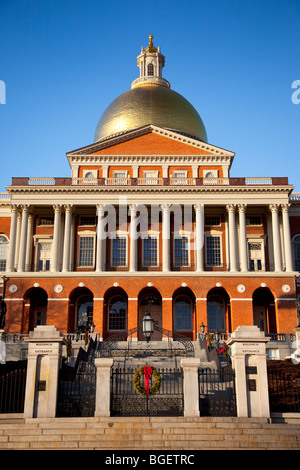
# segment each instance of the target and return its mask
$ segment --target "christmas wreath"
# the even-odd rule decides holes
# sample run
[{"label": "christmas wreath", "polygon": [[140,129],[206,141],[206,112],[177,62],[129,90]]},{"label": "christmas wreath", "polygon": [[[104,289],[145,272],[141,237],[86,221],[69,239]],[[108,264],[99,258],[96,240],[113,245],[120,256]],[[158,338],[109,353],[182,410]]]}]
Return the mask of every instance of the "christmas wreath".
[{"label": "christmas wreath", "polygon": [[[161,381],[161,377],[158,371],[154,368],[150,366],[143,366],[138,369],[135,372],[133,380],[133,384],[136,391],[141,395],[153,395],[157,393],[160,387]],[[149,383],[151,376],[153,374],[154,382],[150,388]],[[141,385],[141,377],[144,376],[144,386]]]}]

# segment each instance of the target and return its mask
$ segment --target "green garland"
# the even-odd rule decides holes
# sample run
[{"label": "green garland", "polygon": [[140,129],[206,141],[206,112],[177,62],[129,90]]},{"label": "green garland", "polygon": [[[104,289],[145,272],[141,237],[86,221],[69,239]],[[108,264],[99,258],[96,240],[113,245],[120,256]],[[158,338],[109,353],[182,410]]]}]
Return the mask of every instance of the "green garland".
[{"label": "green garland", "polygon": [[[135,372],[133,380],[133,384],[136,391],[141,395],[146,395],[146,388],[142,386],[141,387],[140,380],[143,375],[144,371],[144,366],[143,366],[138,369]],[[154,384],[150,387],[149,391],[149,395],[153,395],[157,393],[159,391],[161,383],[161,377],[159,373],[156,369],[152,367],[152,372],[154,379]]]}]

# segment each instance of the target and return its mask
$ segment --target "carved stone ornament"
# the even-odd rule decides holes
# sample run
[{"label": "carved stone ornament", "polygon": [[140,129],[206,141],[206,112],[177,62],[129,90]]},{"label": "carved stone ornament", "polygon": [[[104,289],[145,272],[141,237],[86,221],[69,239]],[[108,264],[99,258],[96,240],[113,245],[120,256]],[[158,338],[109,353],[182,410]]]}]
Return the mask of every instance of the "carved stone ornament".
[{"label": "carved stone ornament", "polygon": [[245,292],[246,288],[245,285],[241,284],[240,283],[237,287],[237,291],[240,293],[241,293]]},{"label": "carved stone ornament", "polygon": [[282,287],[282,291],[285,293],[289,293],[291,289],[289,285],[288,284],[284,284]]},{"label": "carved stone ornament", "polygon": [[13,285],[10,285],[8,289],[10,293],[14,293],[17,292],[18,289],[16,285],[15,284],[11,284]]},{"label": "carved stone ornament", "polygon": [[57,293],[61,293],[63,289],[63,286],[59,284],[57,284],[56,286],[55,284],[54,291]]}]

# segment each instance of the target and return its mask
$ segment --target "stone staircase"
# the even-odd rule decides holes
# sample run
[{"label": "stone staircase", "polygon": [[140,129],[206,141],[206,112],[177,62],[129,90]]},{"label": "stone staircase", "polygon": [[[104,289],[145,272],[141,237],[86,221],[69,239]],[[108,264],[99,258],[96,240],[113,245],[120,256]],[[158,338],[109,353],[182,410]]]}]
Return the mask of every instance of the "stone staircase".
[{"label": "stone staircase", "polygon": [[166,453],[174,451],[183,451],[187,453],[198,450],[300,450],[300,418],[296,419],[294,424],[286,423],[275,423],[263,418],[216,418],[211,417],[189,418],[185,417],[175,418],[140,417],[136,418],[45,418],[25,419],[20,415],[0,415],[0,450],[10,449],[17,450],[119,450],[136,451],[160,451]]}]

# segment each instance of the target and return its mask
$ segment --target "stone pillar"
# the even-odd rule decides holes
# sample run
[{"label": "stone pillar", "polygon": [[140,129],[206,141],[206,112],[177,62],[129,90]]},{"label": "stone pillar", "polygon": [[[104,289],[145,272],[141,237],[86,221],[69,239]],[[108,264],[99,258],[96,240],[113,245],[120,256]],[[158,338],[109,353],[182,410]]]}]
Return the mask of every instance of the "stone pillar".
[{"label": "stone pillar", "polygon": [[266,355],[266,344],[269,340],[261,330],[256,326],[243,326],[238,327],[232,334],[227,343],[231,348],[232,365],[235,371],[237,407],[237,417],[262,417],[266,418],[270,417]]},{"label": "stone pillar", "polygon": [[95,416],[106,417],[110,417],[110,407],[111,385],[111,369],[113,365],[113,359],[99,358],[95,358],[95,365],[97,369],[96,390],[96,395]]},{"label": "stone pillar", "polygon": [[279,220],[279,216],[278,212],[279,208],[277,204],[271,204],[269,207],[272,214],[272,233],[273,241],[274,259],[275,271],[277,272],[281,272],[282,270],[282,259],[281,252],[280,233]]},{"label": "stone pillar", "polygon": [[181,360],[181,366],[183,369],[183,376],[184,384],[183,382],[184,404],[184,416],[193,417],[200,417],[199,404],[199,392],[198,375],[198,371],[200,364],[200,358],[185,358]]},{"label": "stone pillar", "polygon": [[65,221],[64,234],[63,255],[63,261],[62,272],[68,272],[70,268],[70,258],[71,236],[72,214],[72,205],[68,205],[63,206],[65,207]]},{"label": "stone pillar", "polygon": [[106,234],[104,231],[104,222],[105,204],[98,204],[97,207],[97,236],[96,240],[97,245],[96,252],[96,272],[100,272],[105,271],[106,267]]},{"label": "stone pillar", "polygon": [[290,230],[289,209],[290,205],[288,204],[285,204],[281,205],[282,210],[283,230],[284,241],[285,257],[286,271],[289,272],[293,271],[293,260],[292,253],[291,234]]},{"label": "stone pillar", "polygon": [[196,246],[195,245],[196,261],[196,272],[200,272],[204,271],[204,255],[203,257],[204,249],[204,204],[195,204],[196,220],[195,236],[195,240]]},{"label": "stone pillar", "polygon": [[162,206],[161,204],[162,212],[162,244],[163,264],[162,269],[163,267],[163,272],[169,272],[171,267],[170,260],[170,208],[169,204],[163,204]]},{"label": "stone pillar", "polygon": [[16,205],[12,205],[11,208],[12,213],[11,217],[10,234],[10,238],[8,254],[7,260],[6,271],[8,272],[12,272],[14,268],[15,253],[16,247],[17,222],[18,216],[18,209]]},{"label": "stone pillar", "polygon": [[130,272],[136,272],[138,269],[138,260],[137,239],[136,220],[136,216],[138,205],[134,204],[133,204],[129,206],[130,212]]},{"label": "stone pillar", "polygon": [[20,241],[20,245],[18,263],[18,272],[24,272],[25,270],[26,251],[27,239],[28,224],[29,206],[25,204],[26,205],[22,205],[22,219],[21,226]]},{"label": "stone pillar", "polygon": [[26,383],[24,411],[24,418],[52,418],[56,416],[57,395],[58,385],[59,370],[61,366],[62,347],[65,342],[63,335],[59,332],[55,326],[37,326],[32,332],[31,330],[29,337],[24,340],[28,342],[28,359]]},{"label": "stone pillar", "polygon": [[59,270],[58,262],[59,260],[59,252],[61,233],[61,206],[59,205],[54,205],[54,231],[52,248],[51,265],[51,271],[54,272],[58,272]]},{"label": "stone pillar", "polygon": [[228,212],[229,238],[229,253],[230,271],[234,272],[237,271],[237,267],[236,246],[236,232],[235,211],[235,205],[233,204],[227,204],[226,208]]},{"label": "stone pillar", "polygon": [[239,224],[240,234],[239,239],[240,259],[241,271],[243,272],[247,272],[248,270],[248,263],[247,244],[246,223],[246,205],[244,204],[240,204],[238,205],[239,217]]}]

